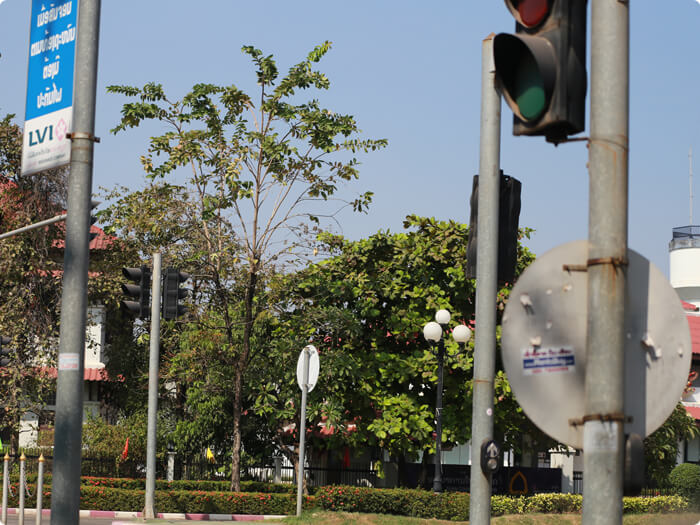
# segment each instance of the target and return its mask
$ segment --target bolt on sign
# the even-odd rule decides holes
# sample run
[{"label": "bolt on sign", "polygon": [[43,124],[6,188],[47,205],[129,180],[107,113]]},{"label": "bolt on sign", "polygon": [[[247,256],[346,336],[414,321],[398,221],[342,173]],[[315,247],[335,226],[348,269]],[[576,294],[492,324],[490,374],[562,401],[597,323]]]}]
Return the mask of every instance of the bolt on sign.
[{"label": "bolt on sign", "polygon": [[22,174],[30,174],[70,163],[71,142],[66,135],[71,131],[72,117],[74,67],[77,30],[77,18],[78,0],[51,1],[32,0],[25,121],[22,154]]}]

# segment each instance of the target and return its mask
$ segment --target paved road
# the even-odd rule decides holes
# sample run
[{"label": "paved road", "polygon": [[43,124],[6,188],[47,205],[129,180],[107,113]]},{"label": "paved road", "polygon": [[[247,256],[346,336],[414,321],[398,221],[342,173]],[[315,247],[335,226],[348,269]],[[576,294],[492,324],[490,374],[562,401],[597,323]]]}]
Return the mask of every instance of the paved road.
[{"label": "paved road", "polygon": [[[80,525],[111,525],[115,518],[80,518]],[[9,515],[7,525],[18,525],[18,517],[15,515]],[[26,516],[24,520],[24,525],[35,525],[35,516]],[[42,525],[50,525],[50,519],[47,517],[43,517],[42,521]]]}]

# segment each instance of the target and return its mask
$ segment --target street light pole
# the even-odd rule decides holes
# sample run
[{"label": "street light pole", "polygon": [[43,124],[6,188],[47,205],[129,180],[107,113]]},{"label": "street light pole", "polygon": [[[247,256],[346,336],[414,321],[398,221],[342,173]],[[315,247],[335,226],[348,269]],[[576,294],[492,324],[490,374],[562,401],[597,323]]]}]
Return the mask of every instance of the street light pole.
[{"label": "street light pole", "polygon": [[443,378],[444,350],[444,339],[441,337],[437,344],[437,353],[438,369],[436,403],[435,416],[436,414],[436,434],[435,457],[434,461],[435,467],[433,486],[433,491],[439,493],[443,491],[442,482],[441,447],[442,429],[442,418],[441,414],[442,410]]},{"label": "street light pole", "polygon": [[[433,350],[437,357],[437,385],[435,414],[436,432],[435,455],[434,464],[435,470],[433,480],[433,492],[438,493],[443,491],[442,480],[441,445],[442,435],[442,408],[443,386],[443,378],[445,351],[443,333],[451,318],[450,313],[444,309],[438,311],[435,316],[437,322],[433,321],[426,324],[423,331],[425,339],[430,343],[432,349],[437,348],[437,351]],[[461,345],[466,344],[472,332],[465,325],[458,325],[453,331],[452,335],[455,341]]]}]

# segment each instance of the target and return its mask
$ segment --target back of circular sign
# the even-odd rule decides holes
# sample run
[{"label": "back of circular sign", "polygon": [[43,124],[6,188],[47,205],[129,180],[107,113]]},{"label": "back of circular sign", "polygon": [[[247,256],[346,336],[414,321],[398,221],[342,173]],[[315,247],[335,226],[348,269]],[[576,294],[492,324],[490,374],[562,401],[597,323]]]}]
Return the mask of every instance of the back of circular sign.
[{"label": "back of circular sign", "polygon": [[[588,256],[588,241],[575,241],[555,248],[539,258],[522,274],[512,290],[502,320],[502,353],[505,370],[516,398],[530,419],[542,430],[555,439],[578,449],[583,449],[583,426],[570,424],[584,417],[586,356],[587,296],[587,272],[578,270],[585,267]],[[665,421],[679,401],[687,381],[692,351],[688,323],[679,298],[662,273],[645,258],[632,250],[628,250],[627,287],[625,310],[625,413],[631,420],[625,423],[625,432],[648,436]],[[572,270],[564,270],[565,265],[579,267]]]}]

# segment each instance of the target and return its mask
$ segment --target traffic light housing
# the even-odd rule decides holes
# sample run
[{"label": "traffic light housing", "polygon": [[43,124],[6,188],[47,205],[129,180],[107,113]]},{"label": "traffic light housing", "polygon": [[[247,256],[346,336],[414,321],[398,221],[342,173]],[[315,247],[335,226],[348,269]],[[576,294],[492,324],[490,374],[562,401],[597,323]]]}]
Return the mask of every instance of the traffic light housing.
[{"label": "traffic light housing", "polygon": [[585,124],[585,100],[587,88],[586,57],[586,0],[505,0],[506,5],[516,20],[515,34],[502,33],[495,36],[493,44],[496,75],[503,96],[514,113],[513,135],[544,135],[547,140],[556,144],[565,140],[570,135],[583,131]]},{"label": "traffic light housing", "polygon": [[188,296],[189,290],[180,288],[180,284],[188,280],[191,275],[174,268],[167,268],[164,277],[162,297],[162,314],[164,319],[176,319],[187,312],[187,307],[180,304],[180,300]]},{"label": "traffic light housing", "polygon": [[9,354],[10,356],[11,350],[5,346],[11,342],[11,338],[6,336],[0,336],[0,367],[4,367],[9,365],[10,361]]},{"label": "traffic light housing", "polygon": [[[497,281],[501,284],[514,283],[518,254],[519,216],[521,208],[521,193],[522,185],[517,179],[504,174],[501,169],[500,174],[499,209]],[[478,212],[478,174],[473,177],[473,187],[470,202],[470,218],[467,247],[466,277],[470,279],[476,279]]]},{"label": "traffic light housing", "polygon": [[137,300],[123,300],[121,304],[128,311],[137,318],[144,318],[150,316],[150,303],[151,269],[145,265],[138,268],[123,268],[122,272],[127,279],[131,280],[134,284],[122,284],[121,286],[124,293],[128,296]]}]

